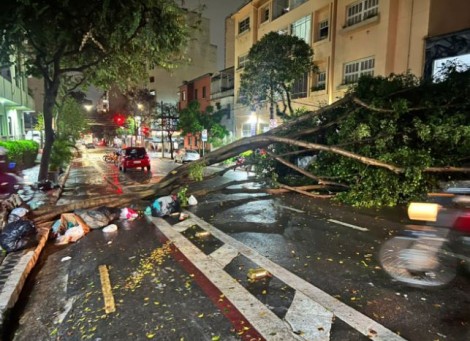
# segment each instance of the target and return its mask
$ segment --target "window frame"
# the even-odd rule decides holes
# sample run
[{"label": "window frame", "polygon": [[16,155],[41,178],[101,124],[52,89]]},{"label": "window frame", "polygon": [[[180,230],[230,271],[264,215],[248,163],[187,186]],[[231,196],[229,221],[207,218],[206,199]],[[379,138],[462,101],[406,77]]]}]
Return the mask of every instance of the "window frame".
[{"label": "window frame", "polygon": [[[323,40],[328,38],[329,34],[329,19],[327,19],[320,21],[318,24],[318,40]],[[323,32],[326,28],[326,34],[322,35],[322,30]],[[325,23],[326,23],[326,26],[321,27],[323,26],[321,25]]]},{"label": "window frame", "polygon": [[[362,59],[350,62],[344,64],[343,69],[343,84],[353,84],[357,82],[361,76],[365,75],[369,75],[373,76],[375,68],[375,57],[368,57]],[[346,72],[349,67],[350,71]]]},{"label": "window frame", "polygon": [[[311,45],[312,33],[312,16],[309,14],[295,21],[290,24],[290,34],[304,40],[307,44]],[[303,33],[301,37],[298,32],[296,34],[295,32],[296,28],[300,28],[302,29],[298,31],[306,31],[304,32]]]},{"label": "window frame", "polygon": [[262,24],[270,21],[270,8],[268,4],[260,9],[260,24]]},{"label": "window frame", "polygon": [[378,15],[379,11],[379,0],[360,0],[350,4],[346,8],[345,18],[346,24],[345,22],[345,27],[353,26],[362,22],[370,18]]},{"label": "window frame", "polygon": [[244,19],[239,21],[238,24],[238,33],[239,35],[250,30],[250,18],[249,16],[245,18]]},{"label": "window frame", "polygon": [[326,70],[323,71],[318,71],[315,75],[315,84],[314,91],[326,90]]},{"label": "window frame", "polygon": [[238,68],[236,69],[240,69],[244,68],[248,60],[248,54],[243,54],[245,55],[239,55],[238,58]]}]

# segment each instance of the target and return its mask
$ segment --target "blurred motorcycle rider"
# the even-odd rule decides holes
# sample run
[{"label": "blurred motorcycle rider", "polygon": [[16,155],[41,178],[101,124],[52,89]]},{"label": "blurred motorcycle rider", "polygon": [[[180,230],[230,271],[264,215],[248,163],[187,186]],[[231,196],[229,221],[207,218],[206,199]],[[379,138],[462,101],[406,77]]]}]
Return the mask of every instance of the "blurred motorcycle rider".
[{"label": "blurred motorcycle rider", "polygon": [[16,187],[18,184],[19,178],[13,174],[8,173],[9,167],[8,169],[9,164],[7,156],[7,152],[5,148],[0,147],[0,198],[5,198],[14,193],[16,193]]}]

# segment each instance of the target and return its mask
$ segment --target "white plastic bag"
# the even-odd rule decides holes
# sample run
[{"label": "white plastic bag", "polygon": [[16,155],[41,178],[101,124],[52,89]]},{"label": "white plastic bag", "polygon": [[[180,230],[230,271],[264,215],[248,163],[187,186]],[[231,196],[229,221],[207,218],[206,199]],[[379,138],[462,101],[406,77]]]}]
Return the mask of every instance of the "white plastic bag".
[{"label": "white plastic bag", "polygon": [[109,233],[116,232],[118,228],[117,225],[113,224],[111,224],[103,228],[103,232],[105,233]]},{"label": "white plastic bag", "polygon": [[66,232],[62,235],[58,236],[56,240],[56,244],[67,244],[72,242],[76,242],[78,239],[82,238],[85,234],[85,232],[82,227],[78,225],[70,228],[66,230]]},{"label": "white plastic bag", "polygon": [[197,205],[198,202],[196,198],[192,195],[191,195],[188,200],[188,205],[192,206]]}]

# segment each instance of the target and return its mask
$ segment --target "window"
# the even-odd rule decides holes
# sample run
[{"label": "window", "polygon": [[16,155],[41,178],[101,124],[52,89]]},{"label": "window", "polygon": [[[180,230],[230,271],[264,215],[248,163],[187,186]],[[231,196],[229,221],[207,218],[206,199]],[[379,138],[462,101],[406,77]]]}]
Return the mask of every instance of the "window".
[{"label": "window", "polygon": [[290,1],[290,5],[289,9],[292,10],[297,7],[306,2],[308,0],[292,0]]},{"label": "window", "polygon": [[369,75],[373,76],[374,72],[375,61],[374,57],[361,60],[345,64],[344,67],[344,84],[349,84],[357,82],[360,76],[365,75]]},{"label": "window", "polygon": [[347,7],[346,26],[351,26],[356,24],[369,18],[378,15],[379,0],[362,0],[357,2],[356,2]]},{"label": "window", "polygon": [[311,16],[306,16],[298,20],[291,25],[291,34],[298,37],[299,38],[303,39],[308,44],[310,44],[311,21]]},{"label": "window", "polygon": [[239,56],[238,59],[238,68],[244,68],[248,60],[248,55],[246,54],[242,56]]},{"label": "window", "polygon": [[198,98],[198,89],[195,89],[194,92],[194,99],[197,100]]},{"label": "window", "polygon": [[319,40],[322,40],[327,38],[328,36],[329,24],[328,20],[324,20],[318,23],[318,32]]},{"label": "window", "polygon": [[269,6],[266,6],[260,10],[260,23],[263,23],[269,21],[270,17],[270,13]]},{"label": "window", "polygon": [[252,136],[252,124],[250,123],[244,123],[242,127],[242,137],[247,137]]},{"label": "window", "polygon": [[206,88],[205,85],[202,89],[202,98],[206,98]]},{"label": "window", "polygon": [[238,27],[238,34],[240,34],[244,32],[249,30],[250,28],[250,19],[248,16],[247,18],[239,22]]},{"label": "window", "polygon": [[155,81],[155,77],[153,76],[152,75],[149,79],[150,84],[151,83],[154,83]]},{"label": "window", "polygon": [[314,91],[323,90],[326,88],[326,73],[325,71],[321,71],[316,74],[316,84],[314,88],[313,89]]},{"label": "window", "polygon": [[305,73],[302,77],[294,82],[292,86],[292,99],[299,98],[307,97],[308,76],[308,73]]},{"label": "window", "polygon": [[186,91],[182,91],[182,100],[185,101],[186,101]]}]

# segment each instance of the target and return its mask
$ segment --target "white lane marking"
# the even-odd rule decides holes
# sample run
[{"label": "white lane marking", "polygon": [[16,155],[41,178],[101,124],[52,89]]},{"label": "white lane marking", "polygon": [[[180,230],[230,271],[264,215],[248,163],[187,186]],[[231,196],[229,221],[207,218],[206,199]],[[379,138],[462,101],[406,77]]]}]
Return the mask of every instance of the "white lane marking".
[{"label": "white lane marking", "polygon": [[328,221],[334,223],[349,227],[350,227],[357,230],[364,231],[369,231],[369,229],[368,228],[364,228],[356,225],[346,223],[336,220],[332,219],[328,219]]},{"label": "white lane marking", "polygon": [[402,341],[406,340],[401,337],[372,319],[352,308],[301,278],[263,256],[251,248],[224,233],[195,215],[189,211],[185,211],[198,226],[209,231],[220,240],[236,248],[240,253],[249,258],[263,268],[294,289],[301,292],[314,301],[331,311],[337,317],[364,335],[375,340],[392,341]]},{"label": "white lane marking", "polygon": [[211,257],[220,264],[223,268],[231,262],[234,258],[238,256],[238,250],[227,244],[224,244],[223,246],[219,248],[215,251],[210,254]]},{"label": "white lane marking", "polygon": [[285,317],[285,319],[291,326],[294,331],[302,336],[305,340],[312,341],[326,341],[330,339],[330,333],[334,315],[331,311],[329,311],[319,304],[313,301],[297,290],[293,301]]},{"label": "white lane marking", "polygon": [[278,205],[278,207],[289,210],[299,213],[305,213],[304,211],[290,207],[282,205]]},{"label": "white lane marking", "polygon": [[286,324],[281,321],[277,316],[262,303],[252,295],[240,284],[223,269],[212,257],[205,254],[162,218],[148,217],[146,218],[153,223],[189,260],[194,265],[212,282],[266,340],[274,340],[273,335],[275,335],[276,339],[285,341],[292,340],[298,341],[302,340],[299,336],[295,335]]}]

